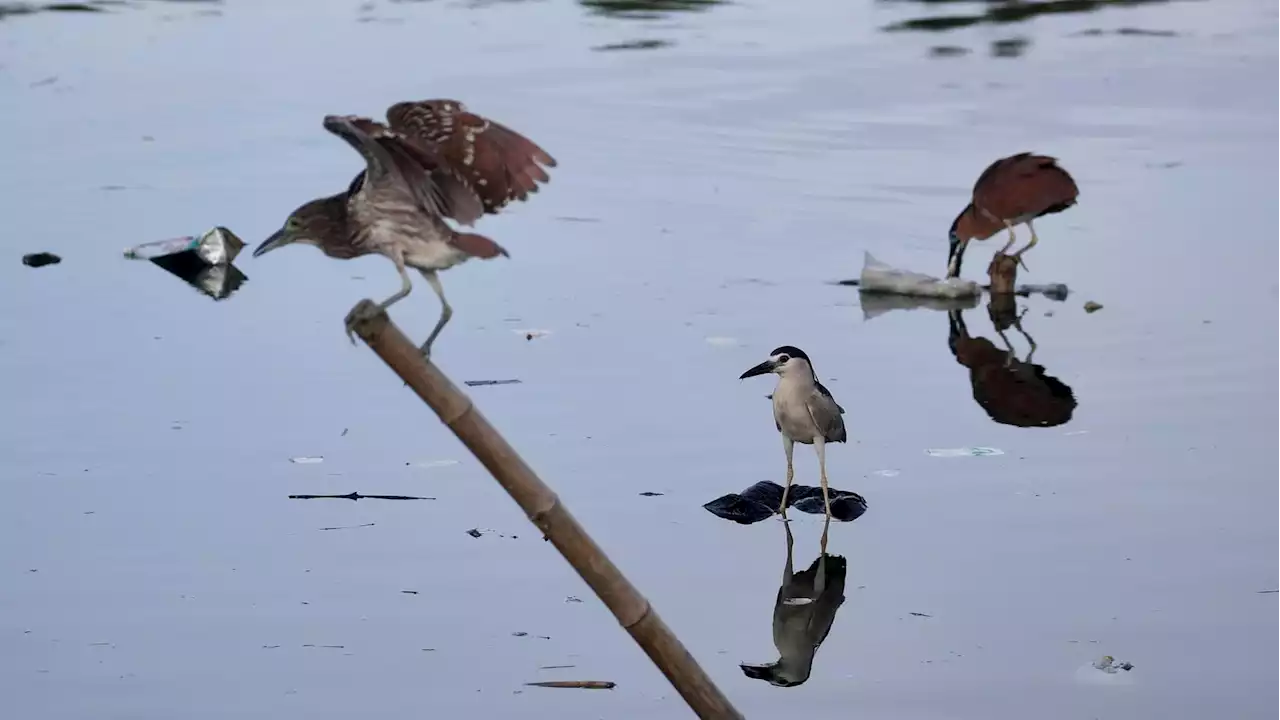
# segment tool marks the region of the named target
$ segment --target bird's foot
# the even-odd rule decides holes
[[[350,310],[345,319],[345,325],[346,335],[352,344],[356,345],[357,326],[362,322],[374,319],[386,311],[370,300],[364,298]]]

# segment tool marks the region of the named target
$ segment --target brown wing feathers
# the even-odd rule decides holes
[[[389,125],[418,144],[432,149],[466,181],[471,191],[480,199],[484,213],[496,213],[513,200],[525,200],[550,178],[540,165],[555,167],[556,161],[540,147],[527,138],[501,124],[467,111],[463,104],[452,100],[440,99],[395,104],[386,111]]]
[[[986,168],[975,183],[973,194],[973,203],[998,218],[1011,219],[1028,215],[1035,217],[1046,214],[1060,212],[1075,203],[1079,191],[1068,173],[1058,165],[1055,158],[1027,153],[1020,153],[996,161]]]

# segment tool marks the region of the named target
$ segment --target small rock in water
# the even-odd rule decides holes
[[[60,263],[61,259],[58,255],[46,252],[41,252],[24,255],[22,261],[25,266],[36,268]]]
[[[1097,311],[1103,308],[1102,304],[1093,301],[1089,301],[1084,304],[1084,310],[1088,313],[1092,313]]]

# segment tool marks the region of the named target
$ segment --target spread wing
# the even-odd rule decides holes
[[[387,119],[391,129],[407,137],[420,147],[429,150],[466,182],[468,188],[478,198],[484,213],[496,213],[513,200],[523,201],[539,190],[539,183],[548,183],[549,177],[543,167],[556,167],[556,161],[540,147],[524,136],[488,118],[469,112],[462,103],[447,98],[396,103],[387,110]]]
[[[470,224],[482,214],[480,199],[471,190],[466,181],[446,162],[429,148],[422,147],[397,131],[371,119],[355,116],[327,116],[324,122],[325,128],[348,142],[365,158],[368,168],[353,180],[349,188],[350,193],[357,192],[369,176],[376,179],[393,172],[402,177],[420,206],[429,213],[454,219],[461,223]]]

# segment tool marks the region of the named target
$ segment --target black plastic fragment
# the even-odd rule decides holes
[[[718,517],[741,524],[748,525],[767,519],[776,513],[781,502],[783,491],[782,485],[769,481],[761,481],[747,488],[740,493],[729,493],[704,504],[704,508]],[[832,517],[837,521],[850,522],[862,516],[867,511],[867,502],[862,496],[854,492],[829,488]],[[788,494],[787,502],[788,508],[811,514],[824,515],[822,488],[793,484]]]
[[[60,263],[62,259],[56,254],[46,252],[30,253],[23,256],[22,261],[25,266],[36,268]]]

